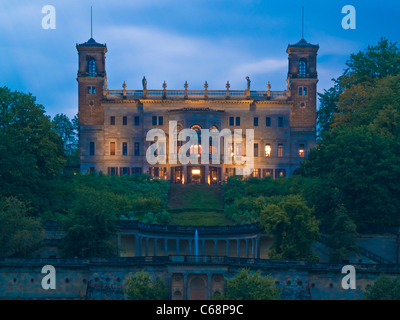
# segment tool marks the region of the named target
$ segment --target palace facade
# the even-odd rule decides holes
[[[228,81],[224,90],[210,90],[206,81],[202,90],[191,90],[186,82],[183,90],[167,90],[167,85],[164,81],[162,89],[152,90],[147,88],[147,80],[143,78],[141,90],[126,90],[125,81],[122,90],[110,90],[107,86],[106,66],[105,62],[107,47],[91,38],[86,42],[76,46],[79,57],[78,83],[79,105],[79,132],[81,172],[100,171],[106,174],[118,175],[147,173],[155,177],[169,180],[173,183],[201,183],[216,184],[225,181],[228,177],[239,173],[243,166],[241,157],[249,156],[250,152],[246,155],[246,129],[254,129],[254,139],[250,141],[253,148],[254,171],[250,175],[261,178],[267,176],[275,177],[291,175],[315,144],[316,136],[316,87],[318,80],[316,64],[319,46],[310,44],[303,39],[287,48],[288,60],[288,73],[285,91],[271,91],[271,86],[268,81],[265,91],[252,91],[249,77],[245,90],[232,90]],[[198,144],[190,147],[188,154],[192,152],[205,153],[202,147],[209,151],[210,161],[205,164],[190,162],[186,164],[171,162],[168,146],[172,135],[169,131],[170,121],[175,121],[178,134],[183,129],[191,129],[198,134]],[[210,139],[207,144],[201,143],[201,129],[208,129],[214,133],[228,130],[243,129],[243,143],[232,143],[221,149],[221,160],[218,164],[211,160],[216,144]],[[162,129],[166,134],[166,147],[156,151],[167,160],[163,163],[150,164],[145,154],[154,142],[146,140],[146,135],[152,129]],[[223,160],[226,154],[231,155],[233,160],[229,162]],[[180,141],[176,143],[178,153],[184,142]],[[222,137],[221,146],[227,142]]]

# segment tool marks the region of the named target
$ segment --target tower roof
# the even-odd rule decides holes
[[[81,44],[77,44],[77,46],[82,47],[106,47],[106,44],[102,44],[98,43],[92,38],[91,38],[86,42]]]
[[[319,48],[319,45],[315,45],[308,43],[303,37],[299,42],[293,45],[288,44],[290,45],[287,47],[291,47],[308,48]]]

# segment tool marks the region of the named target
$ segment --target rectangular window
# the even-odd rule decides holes
[[[303,90],[303,94],[306,95],[307,95],[307,87],[304,87]]]
[[[240,117],[236,117],[236,126],[240,126]]]
[[[110,155],[115,155],[115,142],[110,142]]]
[[[158,119],[158,125],[161,125],[159,126],[163,125],[163,116],[159,116]]]
[[[157,116],[153,116],[152,119],[152,124],[153,126],[157,125]]]
[[[139,142],[135,142],[134,147],[134,155],[136,156],[140,156],[140,144]]]
[[[95,156],[95,142],[89,142],[89,155],[93,156],[94,154]]]
[[[136,167],[132,168],[133,170],[133,174],[138,175],[140,175],[142,172],[142,168],[140,167]]]
[[[303,88],[301,87],[299,87],[299,95],[301,96],[303,92]]]
[[[252,176],[258,178],[259,176],[259,169],[255,168],[253,170]]]
[[[255,127],[259,126],[258,125],[258,117],[254,117],[254,118],[253,122]]]
[[[86,87],[88,88],[88,92],[86,93],[91,94],[91,87],[90,86]]]
[[[254,157],[258,157],[258,143],[255,143],[254,146]]]
[[[299,156],[300,158],[304,158],[305,156],[305,145],[303,144],[299,144],[299,151],[298,149]]]
[[[283,117],[278,117],[278,127],[283,127]]]
[[[110,125],[115,125],[115,116],[111,116],[110,119]]]
[[[134,124],[135,126],[139,126],[140,124],[140,117],[139,116],[135,116],[134,119]]]
[[[234,117],[230,117],[229,120],[229,126],[234,126]]]
[[[273,177],[273,169],[265,169],[263,170],[264,172],[264,177]]]
[[[114,167],[110,167],[108,168],[109,174],[110,175],[115,176],[117,171],[116,169],[118,169]]]
[[[92,86],[92,94],[95,94],[96,92],[96,87],[94,86]]]
[[[127,142],[123,142],[122,145],[122,153],[125,157],[127,155],[128,151],[128,147]]]
[[[123,125],[127,125],[127,116],[123,116],[122,121],[123,119],[122,123],[123,121]]]
[[[265,149],[265,156],[267,157],[271,157],[271,146],[270,144],[266,144]]]
[[[269,127],[271,126],[271,118],[270,117],[266,117],[266,126]]]
[[[283,144],[278,144],[278,157],[283,157],[284,150],[283,148]]]
[[[286,170],[284,169],[276,169],[276,178],[281,177],[286,177]]]
[[[129,175],[130,171],[129,173],[129,167],[122,167],[121,169],[120,167],[121,173],[121,175]]]

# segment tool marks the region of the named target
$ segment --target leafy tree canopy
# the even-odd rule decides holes
[[[371,285],[366,287],[365,293],[362,300],[400,300],[400,282],[397,278],[393,278],[385,274],[381,274],[377,280]]]
[[[274,282],[269,275],[267,276],[262,276],[260,271],[252,272],[248,269],[242,269],[235,276],[231,278],[226,280],[225,294],[214,297],[214,298],[224,300],[276,300],[280,298],[281,293],[280,289],[275,286]]]
[[[166,285],[163,280],[159,277],[153,279],[148,272],[143,271],[139,271],[127,279],[125,283],[124,291],[128,299],[133,300],[164,300],[168,299],[168,289]]]

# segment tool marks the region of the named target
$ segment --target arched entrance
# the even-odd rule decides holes
[[[206,300],[206,284],[203,278],[199,276],[195,276],[190,282],[189,293],[189,299],[192,300]]]

